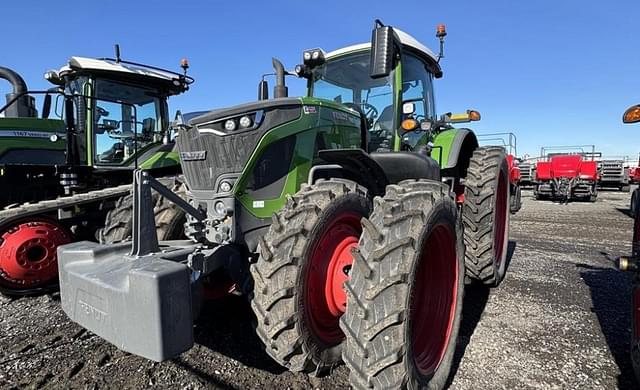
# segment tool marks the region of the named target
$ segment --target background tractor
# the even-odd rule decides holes
[[[633,272],[634,274],[632,285],[631,324],[632,324],[630,346],[630,355],[632,364],[637,382],[640,383],[640,213],[634,212],[634,225],[632,239],[632,252],[631,256],[620,257],[618,261],[618,266],[620,270]],[[640,123],[640,105],[636,105],[627,109],[623,115],[623,123]],[[640,189],[636,188],[633,193],[631,209],[637,211],[640,207]]]
[[[594,144],[584,146],[574,146],[542,147],[540,158],[536,164],[536,181],[534,193],[537,200],[544,199],[555,199],[567,202],[572,199],[585,199],[591,201],[595,201],[597,197],[598,165],[596,158],[601,154],[596,152]],[[584,151],[586,147],[591,148],[591,152]],[[568,150],[578,150],[575,152],[566,152]],[[555,149],[556,152],[548,152]],[[557,152],[563,149],[565,152]]]
[[[601,159],[598,163],[598,188],[616,188],[623,192],[630,192],[630,171],[629,169],[628,156],[622,157],[610,157]]]
[[[505,274],[509,215],[509,167],[504,147],[480,147],[472,130],[452,128],[452,123],[480,119],[477,112],[436,117],[432,80],[442,75],[438,56],[409,35],[377,21],[370,42],[325,53],[322,49],[306,50],[294,74],[307,81],[306,97],[289,98],[283,65],[273,58],[276,82],[271,100],[266,80],[259,83],[259,101],[207,112],[188,121],[178,120],[177,142],[187,188],[186,202],[142,169],[135,172],[133,242],[107,246],[87,241],[59,247],[62,308],[70,318],[126,351],[159,361],[171,358],[193,346],[193,318],[198,314],[199,299],[228,279],[230,290],[247,295],[256,317],[256,330],[270,356],[289,370],[314,374],[323,373],[344,360],[351,370],[350,383],[355,387],[444,387],[450,371],[460,322],[465,278],[496,286]],[[186,210],[188,242],[158,242],[153,224],[152,189]],[[437,29],[441,44],[446,33],[442,25]]]
[[[131,230],[130,193],[133,169],[138,168],[150,169],[168,185],[173,185],[179,171],[179,158],[170,137],[167,102],[168,97],[186,91],[193,79],[185,75],[121,60],[117,49],[117,59],[96,59],[73,57],[59,72],[49,71],[44,76],[56,86],[46,91],[29,91],[21,76],[5,68],[0,69],[0,75],[13,85],[13,92],[7,95],[7,103],[0,110],[0,134],[2,138],[0,149],[0,233],[0,292],[16,295],[45,291],[57,285],[57,246],[77,240],[95,239],[98,234],[105,243],[127,238]],[[162,224],[159,228],[159,236],[167,238],[181,235],[183,220],[179,222],[182,213],[173,206],[162,203],[155,206]],[[36,96],[42,97],[43,104],[40,117],[35,107]],[[98,233],[107,217],[107,228]]]
[[[481,146],[489,145],[500,146],[504,148],[507,154],[507,159],[509,166],[510,196],[510,210],[513,215],[522,207],[521,187],[522,173],[520,166],[522,160],[518,157],[517,150],[517,139],[515,134],[510,132],[504,133],[485,133],[476,135]]]

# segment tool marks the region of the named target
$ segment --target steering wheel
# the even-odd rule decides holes
[[[366,118],[372,122],[373,122],[374,119],[378,117],[378,111],[376,107],[368,103],[364,102],[359,104],[361,106]]]
[[[372,105],[367,103],[362,103],[358,104],[356,103],[349,102],[345,103],[342,103],[346,106],[353,109],[358,112],[364,117],[367,122],[367,125],[370,129],[373,123],[373,122],[378,115],[378,111],[376,107]]]

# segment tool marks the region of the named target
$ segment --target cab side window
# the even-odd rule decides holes
[[[418,121],[429,119],[434,119],[436,116],[433,95],[432,80],[432,76],[422,61],[415,57],[409,54],[404,57],[402,65],[402,103],[413,103],[414,109],[412,113],[408,114],[402,114],[402,120],[412,118]],[[420,131],[412,131],[406,132],[400,131],[403,142],[403,147],[413,151],[420,144],[424,144],[427,142],[425,133]]]
[[[418,120],[431,118],[435,118],[435,109],[433,95],[432,80],[432,76],[422,61],[411,55],[406,55],[403,61],[402,68],[403,83],[402,88],[402,99],[403,103],[408,102],[413,102],[415,106],[415,110],[413,114],[413,118]]]

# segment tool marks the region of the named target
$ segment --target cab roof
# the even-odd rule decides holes
[[[432,71],[436,77],[440,77],[442,75],[442,71],[438,63],[438,59],[434,52],[421,43],[414,37],[396,28],[393,29],[399,39],[403,49],[407,49],[420,57],[432,67]],[[368,49],[371,47],[371,43],[362,43],[338,49],[330,52],[325,55],[325,58],[329,60],[336,57],[352,52]]]
[[[159,88],[170,94],[177,94],[186,91],[189,85],[193,82],[192,78],[146,65],[104,58],[98,59],[74,56],[69,59],[68,64],[62,67],[59,72],[60,77],[70,73],[75,73],[79,74],[86,73],[101,75],[118,80],[127,81],[142,84],[147,84],[151,87]]]

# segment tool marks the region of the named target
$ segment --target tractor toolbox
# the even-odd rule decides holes
[[[191,348],[193,344],[191,291],[190,272],[186,264],[166,259],[179,254],[180,250],[135,258],[127,255],[131,248],[130,243],[111,245],[107,246],[85,241],[58,247],[60,285],[62,308],[69,318],[123,350],[156,361],[163,361]]]

